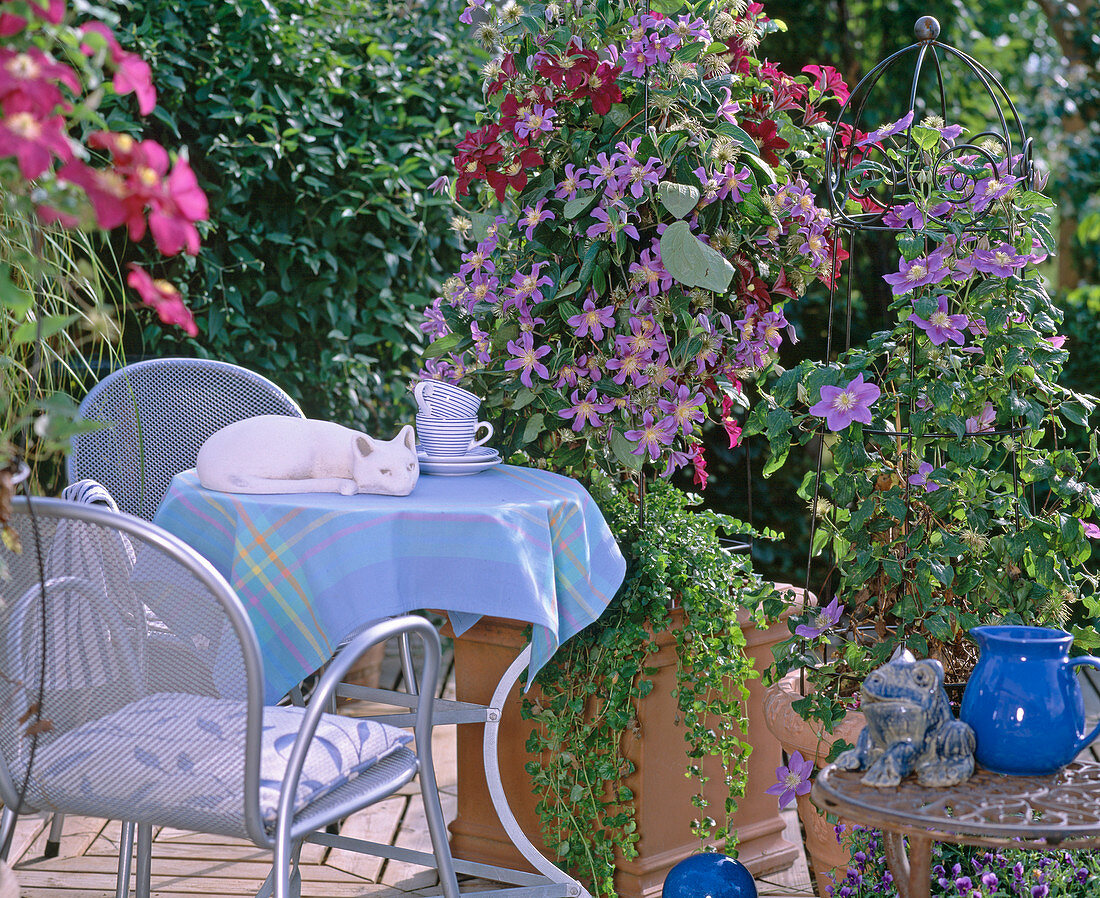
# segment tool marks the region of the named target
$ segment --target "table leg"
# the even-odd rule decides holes
[[[531,649],[527,644],[504,673],[491,699],[484,731],[483,754],[485,775],[490,796],[502,826],[517,849],[534,868],[553,882],[567,885],[570,898],[592,898],[579,882],[570,877],[543,855],[531,842],[521,828],[509,805],[502,783],[499,763],[498,738],[502,710],[507,696],[530,661]]]
[[[930,867],[932,838],[910,836],[908,855],[905,846],[905,837],[900,834],[884,831],[882,835],[886,860],[900,898],[930,898]]]

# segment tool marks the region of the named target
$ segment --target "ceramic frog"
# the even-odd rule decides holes
[[[861,704],[867,723],[858,738],[856,747],[842,753],[836,760],[837,767],[847,770],[866,770],[862,783],[880,787],[896,786],[909,773],[915,773],[920,785],[941,787],[954,785],[969,779],[974,769],[975,736],[970,726],[954,718],[943,685],[943,666],[937,660],[918,660],[907,651],[868,675],[862,686]]]

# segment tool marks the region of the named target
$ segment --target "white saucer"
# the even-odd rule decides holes
[[[502,463],[502,459],[498,451],[494,447],[476,447],[463,456],[430,456],[418,449],[418,459],[421,472],[432,475],[455,476],[474,474]]]

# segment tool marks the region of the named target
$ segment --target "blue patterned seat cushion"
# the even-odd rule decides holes
[[[157,693],[127,705],[106,717],[85,723],[40,746],[35,766],[41,787],[40,795],[50,805],[80,814],[82,801],[95,808],[85,813],[125,820],[153,819],[190,829],[213,826],[213,831],[240,828],[243,815],[244,738],[246,710],[243,702],[179,693]],[[324,714],[310,745],[294,801],[295,814],[411,741],[412,735],[392,726],[367,720]],[[284,774],[305,710],[297,707],[264,707],[259,803],[265,824],[274,824]],[[164,817],[161,808],[177,809]]]

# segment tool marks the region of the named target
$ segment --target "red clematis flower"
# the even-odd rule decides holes
[[[465,196],[472,181],[486,179],[490,167],[497,164],[503,160],[503,149],[498,140],[501,133],[501,127],[491,122],[482,128],[468,133],[458,145],[455,160],[458,177],[456,183],[456,196]]]
[[[181,295],[169,282],[159,279],[154,280],[148,273],[135,264],[130,262],[127,282],[139,295],[145,304],[153,307],[161,321],[167,324],[179,326],[192,337],[197,336],[198,329],[190,310],[184,305]]]
[[[513,187],[517,192],[521,192],[526,186],[528,181],[528,175],[526,169],[542,165],[544,161],[542,156],[532,147],[525,147],[512,160],[505,164],[498,170],[489,170],[487,177],[488,183],[492,186],[499,202],[503,202],[508,186]]]
[[[797,295],[793,287],[790,283],[787,277],[784,269],[780,268],[779,274],[774,284],[769,292],[785,296],[792,299],[797,299]]]
[[[501,59],[501,73],[492,81],[487,85],[487,91],[489,96],[494,95],[502,89],[505,83],[517,77],[518,73],[515,62],[513,53],[508,53]]]
[[[779,159],[776,150],[784,150],[789,147],[789,143],[777,135],[776,121],[765,118],[762,122],[742,121],[741,126],[755,141],[761,152],[761,158],[772,165],[778,165]]]
[[[621,102],[623,98],[621,91],[617,83],[617,79],[622,70],[622,66],[614,66],[607,62],[601,62],[587,77],[585,81],[572,94],[573,99],[580,99],[587,97],[591,99],[594,112],[600,115],[607,115],[613,104]]]

